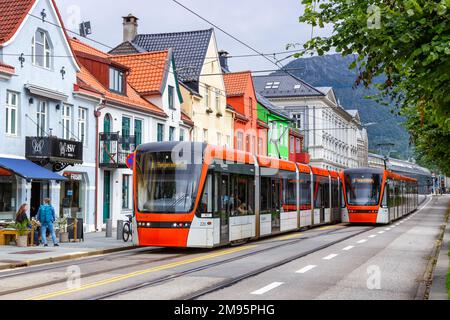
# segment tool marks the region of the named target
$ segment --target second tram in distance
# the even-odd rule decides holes
[[[397,174],[387,170],[367,168],[351,169],[344,170],[341,174],[341,178],[343,182],[343,191],[345,202],[345,207],[342,211],[342,222],[358,223],[387,224],[408,214],[416,210],[419,204],[418,189],[418,183],[416,179],[411,178]]]
[[[300,228],[338,222],[341,218],[341,188],[340,178],[337,172],[314,168],[301,164],[198,143],[190,142],[165,142],[140,145],[134,155],[134,203],[138,240],[139,246],[187,247],[210,248],[295,230]]]

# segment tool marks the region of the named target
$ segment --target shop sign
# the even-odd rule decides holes
[[[68,178],[69,180],[78,181],[82,181],[83,177],[83,174],[81,173],[65,172],[64,175],[64,177]]]
[[[26,157],[31,160],[38,160],[47,159],[54,162],[75,163],[83,163],[83,147],[82,142],[60,139],[56,137],[26,137]]]

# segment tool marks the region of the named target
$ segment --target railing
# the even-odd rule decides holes
[[[117,132],[107,132],[99,134],[100,152],[100,167],[105,168],[127,168],[126,161],[128,155],[135,151],[135,136],[122,136]]]

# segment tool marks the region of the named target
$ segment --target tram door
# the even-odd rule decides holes
[[[229,243],[229,235],[230,229],[229,225],[231,209],[232,209],[232,205],[231,201],[232,201],[230,189],[230,178],[229,174],[218,175],[219,190],[218,194],[220,201],[219,205],[220,225],[220,243]]]
[[[272,233],[276,233],[280,231],[281,215],[281,191],[282,191],[281,184],[281,180],[279,179],[273,179],[272,182]]]

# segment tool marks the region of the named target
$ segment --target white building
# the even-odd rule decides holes
[[[359,129],[361,125],[358,113],[350,113],[340,106],[332,88],[328,87],[316,88],[291,75],[280,72],[274,75],[262,76],[254,76],[255,90],[267,98],[282,111],[289,114],[304,135],[304,144],[311,157],[311,165],[322,168],[333,170],[358,167],[358,145]]]
[[[94,227],[95,171],[95,124],[94,111],[98,101],[79,96],[76,91],[77,74],[80,70],[80,65],[73,55],[57,8],[52,0],[0,1],[1,20],[0,40],[0,219],[12,219],[19,206],[23,203],[30,204],[32,217],[36,214],[39,205],[46,196],[50,198],[58,216],[64,214],[68,216],[82,218],[87,231]]]

